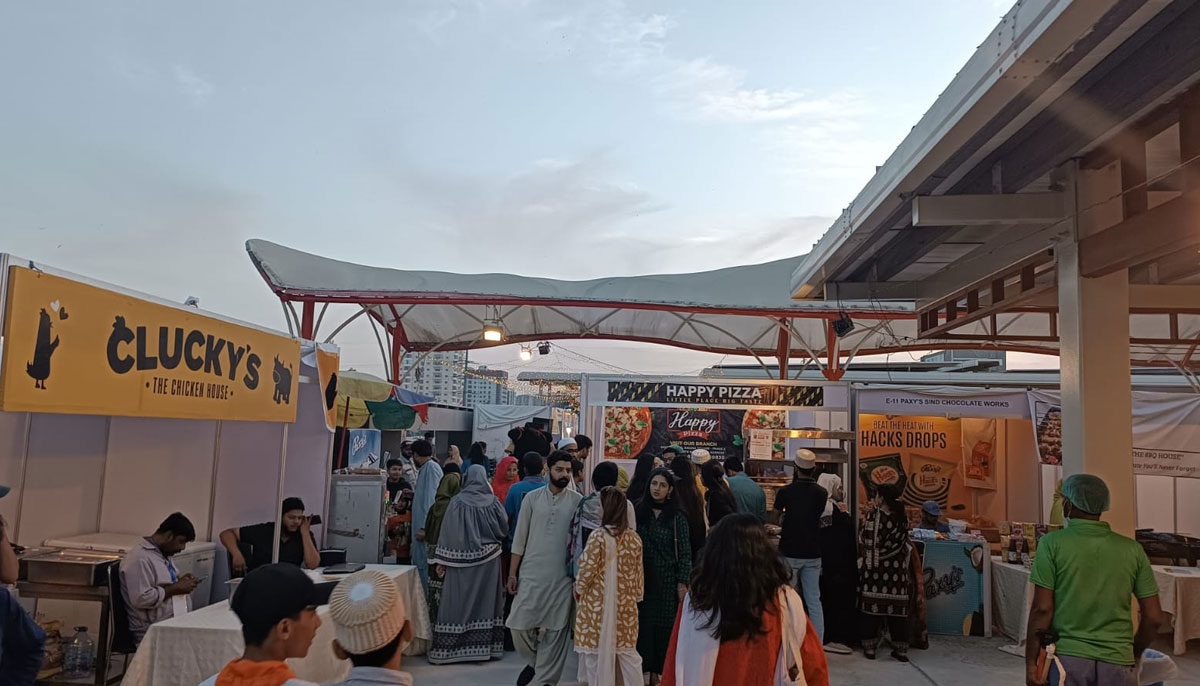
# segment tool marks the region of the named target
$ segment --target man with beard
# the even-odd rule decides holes
[[[513,543],[509,577],[507,581],[508,593],[516,595],[506,625],[512,632],[514,644],[527,665],[517,682],[519,686],[535,683],[539,686],[558,684],[570,649],[570,625],[574,613],[573,584],[565,563],[571,522],[582,496],[569,487],[572,479],[572,455],[564,451],[554,451],[548,458],[549,481],[546,487],[531,491],[522,501]]]
[[[279,562],[315,570],[320,564],[320,556],[311,529],[311,518],[304,515],[304,504],[300,498],[290,496],[282,502],[282,524],[279,539]],[[233,573],[239,577],[259,567],[272,563],[274,549],[275,529],[274,521],[227,529],[221,532],[219,539],[231,556]]]

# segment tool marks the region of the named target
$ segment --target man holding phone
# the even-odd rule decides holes
[[[279,562],[291,564],[308,569],[314,569],[320,566],[320,556],[311,529],[314,517],[304,515],[304,504],[299,498],[289,497],[282,502],[282,525],[279,541]],[[234,576],[240,576],[261,566],[272,563],[275,526],[274,521],[259,524],[230,528],[221,532],[219,539],[231,556],[231,570]]]
[[[190,574],[178,575],[170,558],[184,551],[188,542],[195,541],[194,525],[182,513],[174,512],[164,520],[153,535],[145,538],[142,544],[127,553],[120,565],[121,590],[128,612],[128,623],[135,642],[139,643],[151,625],[174,616],[174,596],[188,596],[203,580]]]

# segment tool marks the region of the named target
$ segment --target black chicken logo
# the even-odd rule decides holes
[[[337,392],[337,382],[338,376],[336,372],[331,375],[324,392],[326,410],[330,411],[333,409],[336,402]]]
[[[278,357],[274,357],[273,379],[275,386],[273,400],[278,404],[290,404],[290,396],[292,385],[292,368],[281,363]]]
[[[27,364],[27,374],[35,380],[35,389],[46,389],[45,381],[51,376],[51,359],[60,343],[59,337],[55,334],[52,341],[52,318],[46,309],[41,309],[35,347],[32,361]],[[60,319],[66,319],[66,311],[64,307],[60,312]]]

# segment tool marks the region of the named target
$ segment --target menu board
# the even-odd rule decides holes
[[[766,429],[750,429],[749,454],[750,459],[757,460],[783,459],[783,450],[781,449],[778,454],[780,457],[776,458],[774,431]]]

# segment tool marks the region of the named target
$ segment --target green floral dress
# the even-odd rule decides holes
[[[637,533],[642,538],[645,585],[643,601],[639,605],[639,626],[638,651],[642,658],[644,671],[661,675],[679,605],[677,585],[690,583],[692,563],[688,521],[678,510],[670,519],[665,521],[659,516],[639,517],[637,524]]]

